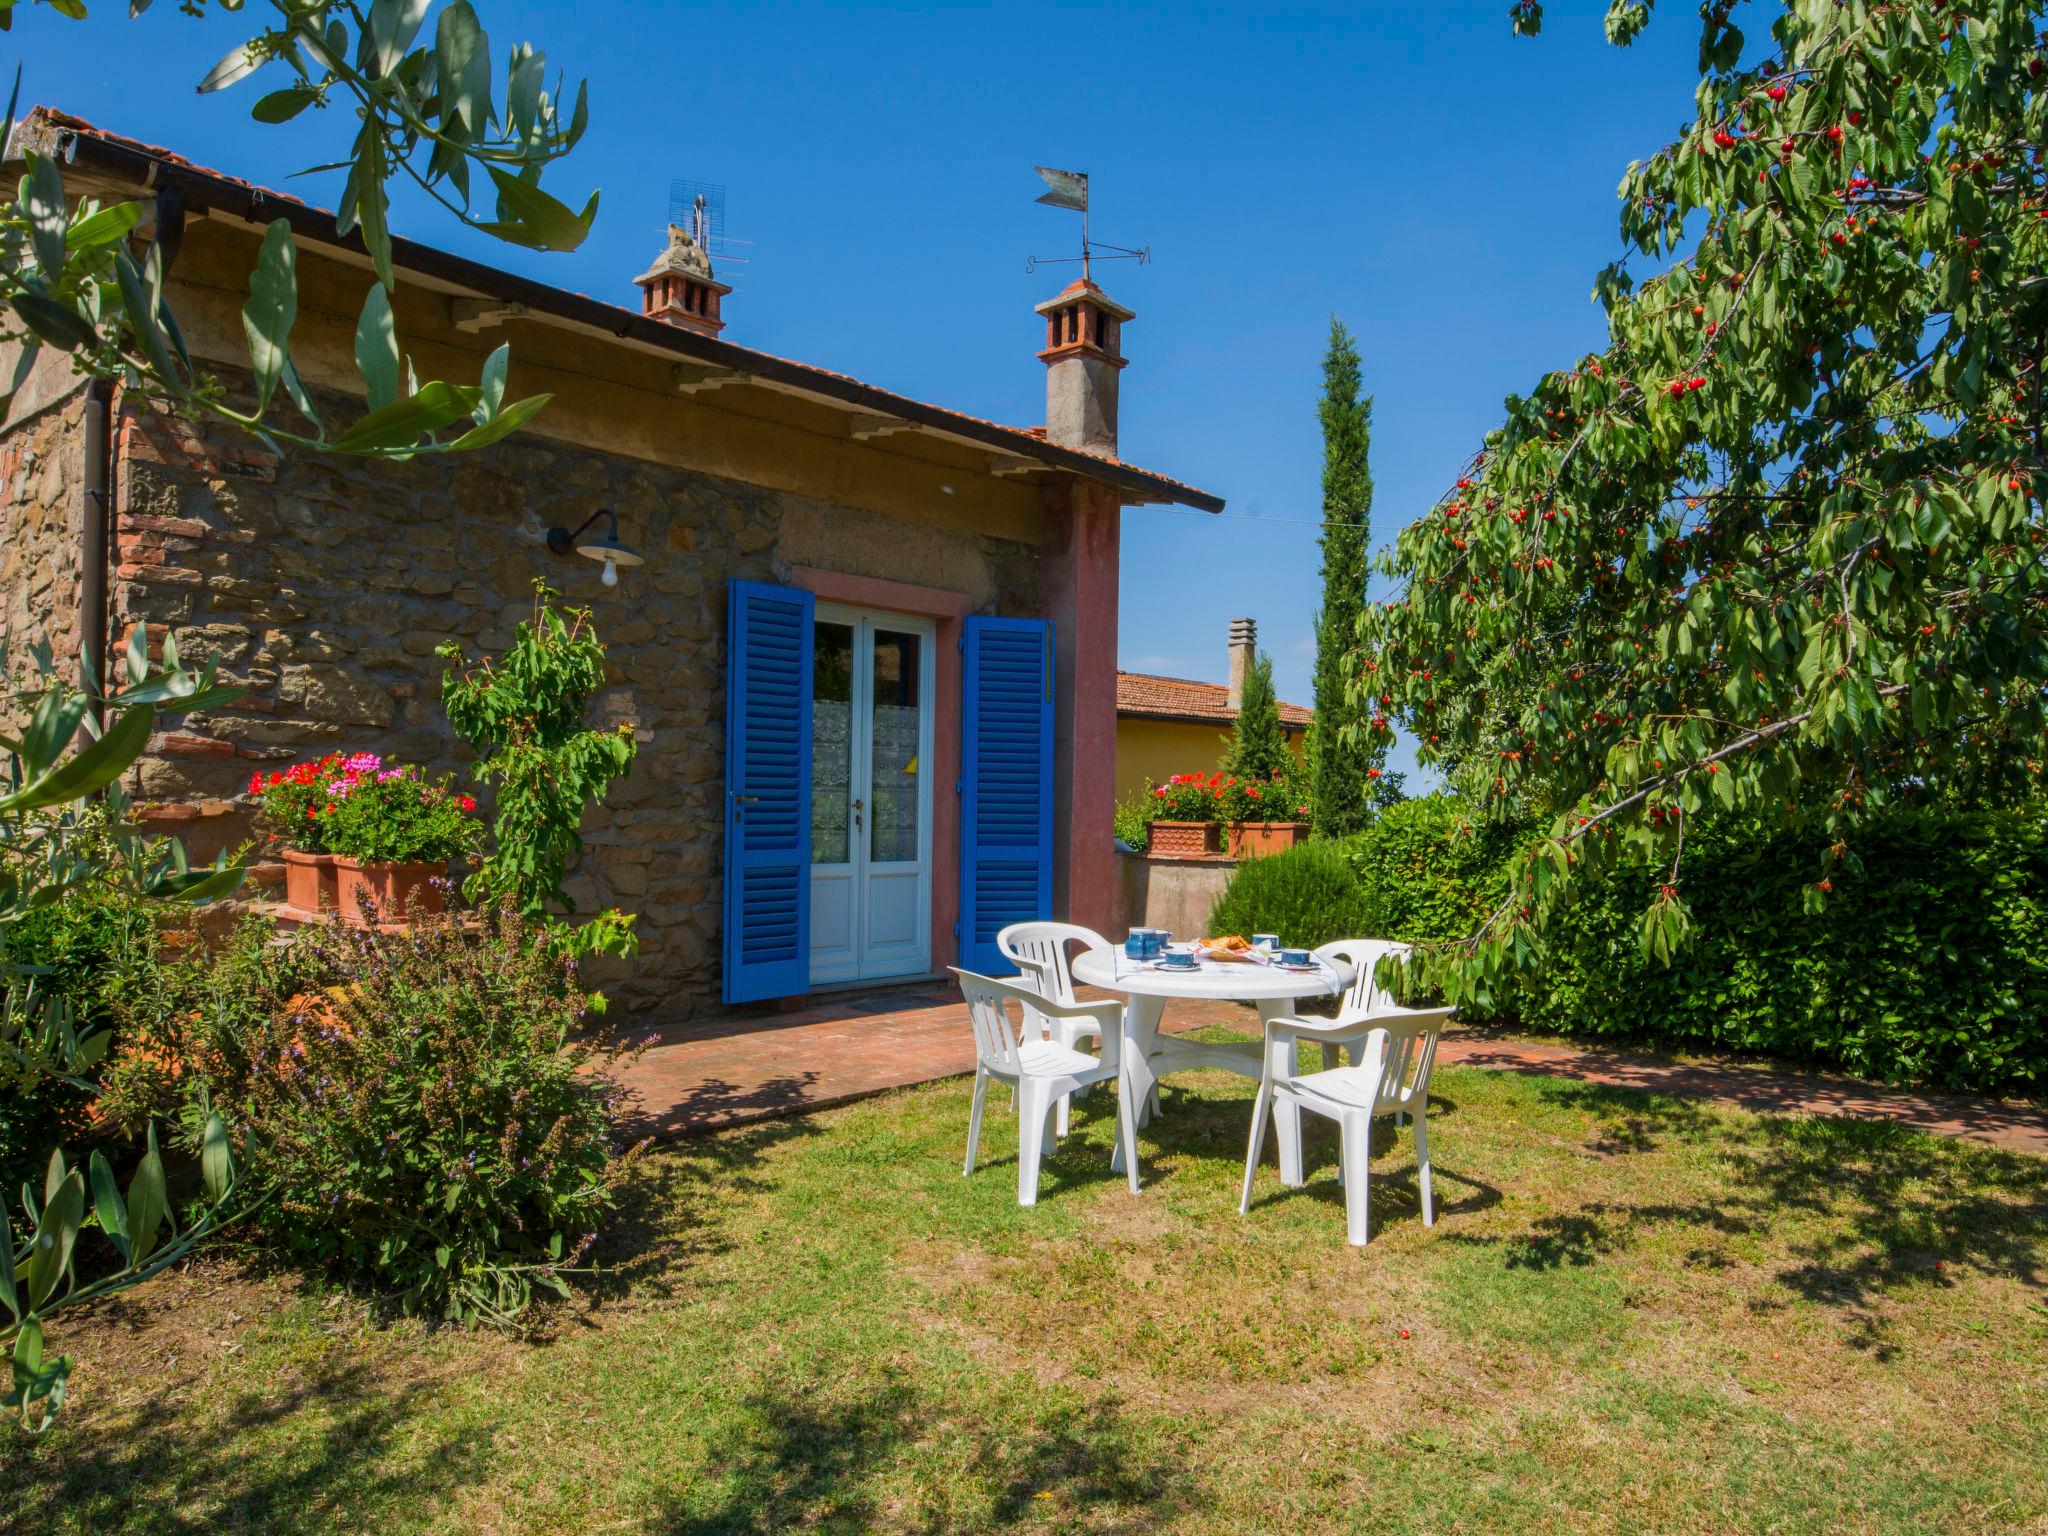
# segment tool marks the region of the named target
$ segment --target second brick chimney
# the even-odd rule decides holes
[[[1235,618],[1230,621],[1228,631],[1229,660],[1228,667],[1227,700],[1229,709],[1234,713],[1241,709],[1244,685],[1256,652],[1256,621],[1251,618]]]
[[[1119,373],[1127,363],[1120,350],[1121,329],[1135,314],[1112,300],[1085,276],[1035,309],[1048,320],[1047,347],[1038,355],[1047,367],[1047,440],[1056,444],[1112,459],[1117,456]]]

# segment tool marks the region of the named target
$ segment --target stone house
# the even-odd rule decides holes
[[[574,898],[638,912],[642,953],[603,981],[616,1003],[665,1017],[994,960],[991,938],[1003,921],[1051,912],[1107,927],[1120,903],[1113,841],[1119,509],[1150,502],[1219,510],[1219,499],[1120,460],[1115,437],[1125,311],[1085,279],[1042,304],[1048,426],[1006,427],[727,341],[727,291],[693,233],[675,229],[627,310],[401,239],[394,304],[401,345],[422,378],[472,379],[492,347],[512,344],[511,397],[551,391],[554,402],[514,439],[474,454],[393,463],[267,451],[252,439],[83,384],[45,353],[0,420],[0,627],[15,666],[38,639],[76,660],[140,622],[248,688],[236,704],[163,723],[131,786],[145,816],[206,858],[251,836],[250,771],[349,746],[442,768],[464,760],[438,705],[444,638],[475,654],[507,644],[540,576],[592,610],[611,663],[603,714],[633,724],[641,750],[634,772],[587,821]],[[286,218],[296,239],[300,297],[292,354],[303,379],[344,418],[359,407],[351,337],[371,277],[365,255],[325,212],[47,109],[23,129],[62,160],[69,193],[149,202],[149,219],[180,232],[168,288],[193,354],[235,394],[245,383],[240,305],[264,225]],[[572,547],[611,526],[641,562],[609,584]]]
[[[1234,734],[1245,678],[1256,649],[1256,623],[1248,617],[1229,621],[1227,684],[1121,671],[1117,673],[1116,796],[1121,800],[1143,791],[1148,783],[1163,783],[1175,773],[1212,771],[1219,763]],[[1282,700],[1278,707],[1283,733],[1297,759],[1301,757],[1314,711]]]

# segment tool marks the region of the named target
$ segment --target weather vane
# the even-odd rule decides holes
[[[1086,173],[1042,166],[1033,167],[1048,188],[1036,201],[1050,206],[1078,211],[1082,216],[1081,252],[1078,257],[1027,257],[1026,272],[1034,272],[1039,265],[1078,262],[1083,266],[1083,280],[1089,278],[1091,259],[1131,259],[1143,264],[1152,259],[1149,247],[1133,249],[1091,240],[1089,230],[1089,179]]]

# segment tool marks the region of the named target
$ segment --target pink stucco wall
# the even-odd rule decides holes
[[[1120,877],[1111,833],[1115,790],[1116,680],[1120,507],[1114,490],[1080,483],[1058,493],[1048,515],[1040,569],[1041,614],[1056,626],[1055,837],[1054,915],[1106,933],[1113,927],[1121,900]]]

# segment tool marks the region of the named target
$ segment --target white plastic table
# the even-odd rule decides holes
[[[1314,973],[1251,963],[1204,961],[1191,973],[1152,969],[1114,949],[1084,952],[1071,962],[1074,981],[1126,995],[1122,1019],[1119,1115],[1133,1115],[1133,1129],[1149,1120],[1151,1096],[1159,1078],[1170,1072],[1221,1068],[1257,1080],[1263,1071],[1263,1043],[1214,1044],[1161,1035],[1158,1027],[1168,998],[1245,1002],[1256,1005],[1262,1021],[1290,1014],[1301,999],[1340,994],[1352,981],[1352,967],[1317,957]],[[1299,1111],[1282,1098],[1274,1106],[1283,1182],[1297,1186],[1303,1177]],[[1292,1077],[1295,1067],[1294,1050],[1280,1045],[1273,1065],[1276,1078]],[[1125,1169],[1120,1135],[1111,1168],[1127,1172],[1131,1192],[1140,1191],[1136,1163]]]

